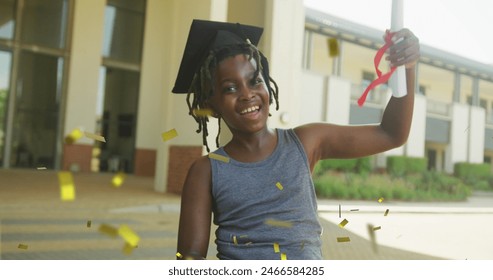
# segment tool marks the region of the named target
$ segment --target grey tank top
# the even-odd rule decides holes
[[[287,130],[277,129],[278,143],[273,153],[267,158],[259,162],[249,163],[240,162],[230,158],[228,163],[210,158],[212,169],[212,193],[214,201],[213,209],[214,215],[213,221],[218,227],[216,231],[217,258],[222,259],[244,259],[248,260],[263,259],[322,259],[321,248],[321,237],[322,229],[318,219],[316,195],[306,154],[300,141],[292,129]],[[213,153],[229,157],[222,147]]]

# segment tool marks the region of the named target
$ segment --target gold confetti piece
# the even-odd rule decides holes
[[[378,200],[379,203],[382,203],[384,200],[383,196],[382,198],[381,196]]]
[[[183,255],[180,253],[178,252],[174,255],[177,255],[175,256],[181,259],[183,258]]]
[[[384,216],[387,216],[389,212],[389,208],[388,210],[387,208],[384,214]]]
[[[345,219],[339,223],[339,227],[342,228],[349,222],[347,221],[349,220]]]
[[[204,108],[206,109],[194,109],[193,112],[196,116],[201,117],[206,117],[211,116],[213,115],[213,111],[210,109]]]
[[[337,237],[337,242],[350,242],[350,238],[348,237]]]
[[[359,211],[359,209],[352,209],[349,211]]]
[[[339,54],[339,47],[338,40],[335,38],[329,38],[327,41],[328,46],[329,50],[329,56],[332,57],[337,57]]]
[[[127,243],[125,243],[123,248],[122,251],[124,254],[129,255],[133,252],[133,250],[137,248],[137,246],[132,246],[131,244]]]
[[[178,136],[178,134],[176,130],[177,129],[172,129],[166,132],[162,133],[162,137],[163,141],[167,141],[172,139]]]
[[[118,230],[118,234],[130,245],[135,247],[136,246],[137,246],[140,239],[140,238],[131,228],[124,224],[120,226]]]
[[[279,190],[283,190],[283,187],[281,183],[279,181],[278,183],[277,181],[276,186]]]
[[[119,232],[119,230],[109,225],[103,224],[99,227],[98,231],[104,234],[109,235],[109,236],[114,238],[118,236]]]
[[[94,134],[88,132],[84,132],[85,137],[98,141],[102,142],[106,142],[104,137],[100,135]]]
[[[209,158],[213,159],[227,163],[229,163],[230,159],[227,157],[213,153],[209,153],[208,156]]]
[[[272,219],[267,219],[265,222],[265,224],[276,227],[283,227],[288,228],[292,227],[292,223],[287,221],[276,220]]]
[[[38,167],[35,169],[40,170],[47,170],[47,168],[45,167]]]
[[[70,172],[62,171],[57,173],[59,174],[58,175],[60,187],[60,192],[61,200],[64,201],[73,201],[75,198],[75,186],[74,186],[72,174]]]
[[[245,245],[250,245],[254,243],[250,241],[250,242],[245,243]]]
[[[83,137],[83,133],[79,128],[72,130],[70,134],[65,137],[65,143],[70,145],[71,144],[75,143],[77,140]]]
[[[281,260],[287,260],[287,258],[286,253],[281,253]]]
[[[278,243],[274,243],[273,245],[274,251],[275,253],[279,253],[280,251],[279,244]]]
[[[301,245],[301,246],[300,250],[304,250],[305,242],[304,240]]]
[[[234,235],[233,238],[233,243],[236,245],[238,245],[237,237]]]
[[[92,223],[91,219],[90,221],[89,219],[86,224],[86,227],[89,228],[91,227]]]
[[[22,249],[27,250],[28,249],[28,245],[24,244],[18,244],[18,249]]]
[[[373,227],[373,229],[372,230],[374,231],[382,229],[381,228],[381,226],[376,226],[378,227]]]
[[[115,187],[120,187],[123,183],[125,178],[125,174],[122,172],[118,172],[114,177],[113,175],[112,181],[112,185]]]

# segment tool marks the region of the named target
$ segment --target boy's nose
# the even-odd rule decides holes
[[[241,99],[244,100],[248,100],[252,99],[255,95],[255,94],[254,90],[248,87],[244,87],[242,91],[241,89]]]

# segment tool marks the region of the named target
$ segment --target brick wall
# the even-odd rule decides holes
[[[134,175],[141,176],[152,177],[155,175],[156,161],[156,150],[152,149],[138,149],[138,147],[135,151],[134,170]]]
[[[64,144],[63,151],[63,170],[70,170],[71,166],[72,166],[82,172],[91,172],[91,167],[92,151],[93,147],[91,145],[77,144]]]
[[[170,146],[169,154],[168,177],[167,188],[167,192],[181,194],[184,182],[185,182],[186,176],[190,167],[195,160],[201,157],[202,153],[202,146]]]

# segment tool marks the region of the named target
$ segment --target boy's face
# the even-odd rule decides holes
[[[254,78],[255,68],[253,59],[249,61],[246,55],[241,54],[233,57],[227,58],[219,63],[215,69],[214,92],[208,102],[214,111],[221,117],[222,117],[232,132],[256,132],[266,127],[266,123],[269,113],[269,94],[263,78],[260,72],[258,76]]]

